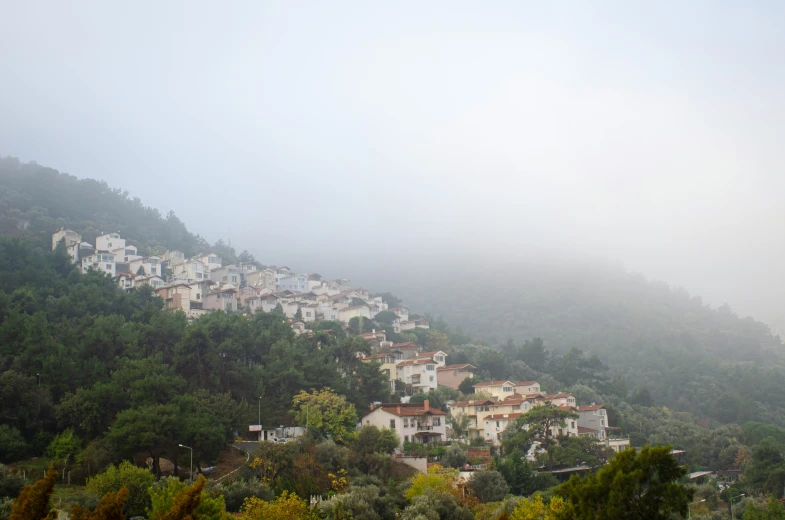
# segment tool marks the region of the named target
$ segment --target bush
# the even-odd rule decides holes
[[[12,473],[7,466],[0,464],[0,498],[10,497],[11,498],[15,498],[24,487],[24,482],[21,476]]]
[[[464,466],[469,461],[467,449],[463,446],[459,444],[451,444],[446,450],[442,458],[443,464],[446,467],[456,468]]]
[[[0,498],[0,520],[7,520],[9,519],[13,503],[11,498],[6,497],[4,498]]]
[[[26,456],[28,447],[22,435],[18,429],[5,425],[0,425],[0,462],[13,462],[22,459]]]
[[[239,512],[246,498],[253,497],[266,501],[270,501],[274,499],[274,493],[269,487],[258,479],[253,479],[249,480],[237,480],[230,483],[219,486],[218,491],[223,494],[226,505],[226,510],[230,512]]]
[[[125,508],[125,513],[129,516],[144,515],[151,505],[150,497],[148,490],[155,481],[155,477],[148,469],[136,467],[129,462],[125,461],[118,466],[109,466],[105,472],[88,479],[86,486],[87,491],[99,497],[111,492],[117,492],[123,487],[128,487],[129,494]]]

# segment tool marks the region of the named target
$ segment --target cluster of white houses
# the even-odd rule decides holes
[[[567,393],[548,394],[541,391],[540,383],[534,381],[503,381],[478,382],[473,386],[475,394],[486,395],[484,399],[449,403],[450,419],[462,415],[468,418],[467,434],[470,439],[483,439],[487,444],[500,445],[505,431],[521,416],[536,406],[548,404],[575,412],[578,416],[552,428],[551,435],[582,436],[593,437],[616,451],[629,445],[629,439],[614,438],[612,433],[615,429],[608,424],[607,410],[599,404],[578,405],[575,396]],[[388,344],[383,341],[377,341],[375,354],[362,358],[365,362],[378,361],[381,369],[387,376],[394,390],[396,380],[405,388],[407,394],[427,393],[439,386],[445,386],[456,389],[465,378],[473,376],[474,366],[467,364],[447,365],[447,353],[440,351],[422,352],[414,343]],[[361,424],[395,429],[402,442],[439,442],[445,440],[447,414],[429,406],[429,401],[417,404],[385,403],[375,406],[362,419]],[[383,339],[375,332],[372,339],[368,334],[365,340],[372,341]]]
[[[105,272],[116,279],[121,288],[128,290],[144,285],[151,285],[164,300],[168,308],[183,311],[190,320],[213,310],[252,313],[260,311],[269,312],[280,306],[286,316],[292,320],[295,332],[306,332],[305,323],[320,320],[332,320],[347,323],[354,317],[374,318],[378,313],[387,310],[394,312],[393,329],[398,332],[416,328],[429,328],[427,319],[410,319],[406,308],[389,309],[381,297],[371,297],[367,290],[351,288],[349,279],[325,280],[318,274],[298,274],[285,266],[260,269],[255,263],[242,263],[224,266],[220,257],[214,254],[203,254],[188,258],[180,250],[167,251],[161,255],[140,256],[136,247],[130,244],[117,233],[108,233],[97,237],[94,245],[84,241],[78,233],[69,229],[61,229],[52,235],[52,250],[62,241],[73,261],[85,272],[91,269]]]

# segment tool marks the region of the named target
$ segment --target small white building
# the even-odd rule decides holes
[[[96,250],[106,251],[110,251],[126,248],[126,241],[120,237],[119,233],[109,233],[96,237],[96,242],[95,244]]]
[[[214,282],[231,284],[237,286],[241,285],[242,276],[238,267],[233,265],[229,265],[213,269],[210,272],[210,279]]]
[[[436,389],[438,385],[437,374],[436,369],[438,365],[433,359],[421,358],[403,360],[396,364],[396,378],[406,384],[411,386],[411,390],[412,394],[421,393],[426,393]]]
[[[82,238],[77,232],[71,229],[62,228],[52,235],[52,250],[54,251],[60,241],[64,241],[65,248],[70,257],[72,262],[76,263],[80,261],[80,257],[79,255]]]
[[[310,291],[310,288],[307,275],[301,274],[284,277],[280,279],[277,284],[277,290],[289,290],[297,293],[301,293]]]
[[[370,308],[366,305],[359,305],[353,306],[345,307],[339,310],[338,317],[339,321],[346,323],[350,320],[355,317],[362,317],[370,320]]]
[[[104,249],[104,251],[98,250],[89,255],[82,258],[81,263],[83,272],[86,273],[91,269],[101,271],[113,277],[116,277],[116,267],[114,255]]]
[[[202,254],[197,257],[197,260],[201,262],[207,268],[208,272],[221,267],[222,265],[222,258],[217,255],[210,253],[212,254]]]
[[[403,448],[403,442],[415,442],[425,444],[437,443],[443,441],[446,435],[446,414],[440,410],[431,408],[428,399],[422,403],[411,404],[407,403],[386,403],[372,406],[372,410],[361,419],[361,426],[373,425],[379,428],[387,428],[395,430],[400,440],[399,448]]]
[[[128,262],[129,266],[129,271],[134,274],[139,274],[143,276],[155,276],[162,277],[162,271],[161,258],[157,256],[147,256],[145,257],[140,257]],[[140,269],[144,271],[140,273]]]

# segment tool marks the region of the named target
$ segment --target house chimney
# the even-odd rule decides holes
[[[429,411],[430,409],[429,400],[425,400],[423,404],[424,404],[424,409],[425,411]]]
[[[370,404],[370,411],[373,411],[374,409],[374,404],[372,401]]]
[[[401,408],[402,407],[398,406],[397,405],[396,410],[397,415],[400,415],[401,413]]]

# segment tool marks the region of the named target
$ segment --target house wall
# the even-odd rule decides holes
[[[370,312],[368,307],[362,306],[361,307],[341,309],[339,312],[339,320],[343,322],[348,323],[351,318],[360,316],[365,318],[370,319]]]
[[[605,429],[608,425],[607,411],[603,408],[597,410],[583,411],[579,411],[578,427],[579,426],[593,429],[598,431],[601,439],[606,439],[606,434]]]
[[[96,250],[101,250],[108,251],[126,247],[126,243],[125,239],[122,239],[118,233],[109,233],[97,237],[95,245]]]
[[[467,370],[437,370],[437,377],[438,385],[445,386],[456,390],[466,377],[473,377],[473,373]]]

